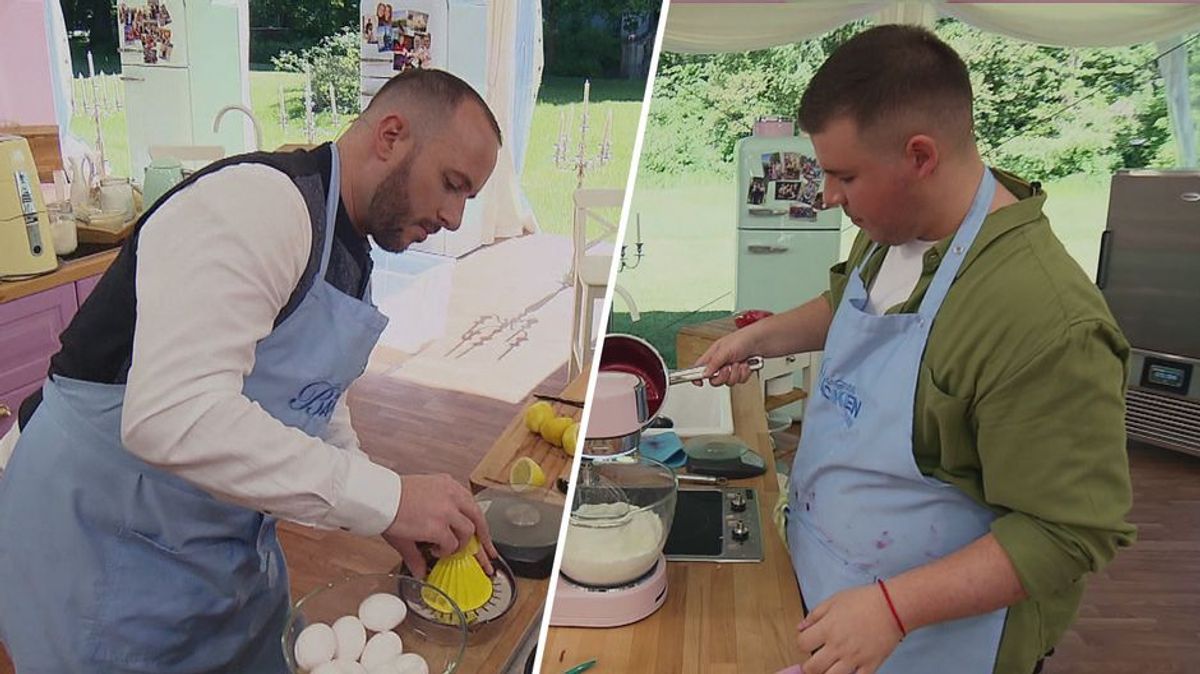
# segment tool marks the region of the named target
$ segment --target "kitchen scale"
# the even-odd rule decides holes
[[[563,508],[563,503],[546,490],[521,492],[508,488],[493,487],[482,491],[475,497],[488,523],[493,543],[514,574],[519,577],[541,579],[550,575],[556,550]]]
[[[721,435],[708,435],[693,437],[684,443],[684,451],[687,456],[687,467],[689,472],[693,474],[719,476],[734,479],[754,477],[763,474],[766,469],[764,460],[747,445],[735,436]]]
[[[551,620],[551,624],[557,626],[592,627],[614,627],[634,623],[654,613],[665,603],[667,591],[666,558],[660,557],[651,570],[630,582],[616,587],[596,587],[577,582],[560,573],[557,585]]]

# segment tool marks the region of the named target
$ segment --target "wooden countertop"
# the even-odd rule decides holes
[[[458,671],[480,674],[502,673],[522,663],[512,662],[521,641],[527,637],[537,638],[550,580],[517,578],[517,602],[508,615],[496,624],[486,626],[471,637],[464,661]],[[567,476],[571,469],[571,459],[563,451],[528,431],[524,424],[524,405],[470,475],[471,489],[476,492],[488,487],[508,485],[508,471],[513,461],[522,456],[529,456],[541,465],[546,475],[547,493],[556,496],[558,502],[565,502],[563,495],[554,488],[554,482],[559,475]],[[558,396],[582,401],[586,393],[588,378],[586,373],[576,377]],[[559,414],[579,419],[582,409],[559,403],[552,403]]]
[[[117,246],[113,248],[62,263],[57,270],[44,275],[21,281],[0,281],[0,303],[8,302],[52,288],[102,273],[111,265],[121,247]]]
[[[787,550],[771,521],[771,511],[778,494],[773,456],[765,419],[761,384],[756,375],[748,382],[732,389],[735,434],[763,456],[769,471],[754,479],[731,481],[730,485],[755,487],[765,536],[763,563],[669,562],[666,604],[652,615],[635,624],[617,628],[597,629],[551,627],[548,631],[541,672],[556,674],[590,659],[598,660],[591,672],[654,673],[770,674],[802,659],[795,641],[795,626],[803,617],[800,597]],[[681,363],[693,362],[695,354],[679,353]]]

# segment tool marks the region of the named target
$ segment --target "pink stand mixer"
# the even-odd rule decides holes
[[[582,455],[582,462],[566,536],[551,623],[557,626],[612,627],[633,623],[650,615],[665,602],[667,590],[666,561],[662,554],[673,518],[678,486],[677,476],[670,467],[637,454],[642,431],[658,416],[670,385],[702,378],[703,367],[671,373],[653,346],[631,335],[610,335],[605,338]],[[761,367],[762,358],[751,361],[751,368]]]

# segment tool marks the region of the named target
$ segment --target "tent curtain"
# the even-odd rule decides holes
[[[527,126],[533,117],[521,110],[521,105],[532,106],[525,91],[517,91],[518,67],[532,68],[537,60],[519,66],[518,52],[510,36],[517,35],[518,20],[529,18],[521,16],[523,5],[519,0],[496,0],[489,4],[489,24],[487,87],[487,101],[500,126],[504,139],[492,177],[481,194],[484,212],[482,238],[485,245],[498,239],[516,236],[537,229],[532,214],[521,192],[520,179],[516,167],[516,147],[528,134],[517,130],[518,122]],[[527,11],[532,5],[523,4]]]
[[[1173,3],[982,3],[962,3],[943,0],[849,0],[845,2],[826,0],[794,0],[790,2],[756,3],[673,0],[663,41],[663,50],[688,53],[711,53],[749,51],[800,41],[826,32],[852,21],[874,15],[885,21],[926,24],[934,14],[951,16],[981,29],[1040,44],[1069,47],[1121,46],[1168,39],[1200,29],[1200,5]]]
[[[1195,167],[1197,163],[1196,133],[1190,107],[1188,53],[1186,48],[1181,48],[1183,41],[1182,36],[1172,40],[1160,41],[1156,45],[1160,54],[1167,54],[1158,61],[1159,69],[1165,83],[1169,117],[1177,149],[1178,165],[1182,167]]]
[[[850,22],[881,11],[891,3],[885,0],[810,0],[787,3],[742,3],[738,2],[705,4],[672,0],[667,19],[662,45],[663,50],[686,53],[710,53],[751,51],[795,42],[817,36]]]

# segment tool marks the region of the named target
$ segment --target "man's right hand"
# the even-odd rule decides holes
[[[747,329],[740,329],[717,340],[697,359],[695,364],[705,366],[703,379],[692,382],[697,385],[702,385],[705,380],[715,386],[726,384],[731,386],[749,381],[752,371],[745,361],[754,355],[754,345]]]
[[[490,559],[499,556],[492,542],[486,519],[468,489],[447,474],[425,475],[401,475],[401,499],[394,521],[383,534],[384,539],[400,553],[411,572],[419,579],[423,579],[427,571],[425,561],[416,543],[432,543],[435,547],[435,556],[440,558],[462,549],[474,534],[482,547],[476,557],[489,575],[494,572]]]

